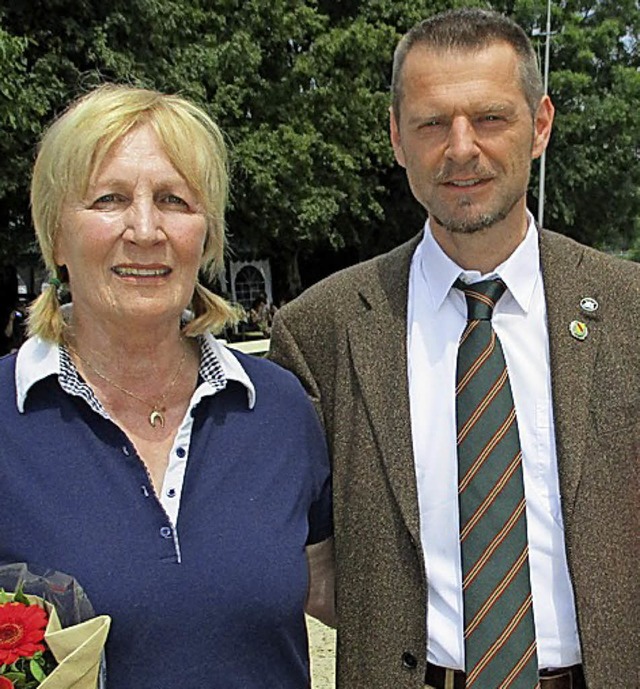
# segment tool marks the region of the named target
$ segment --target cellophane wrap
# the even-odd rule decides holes
[[[59,665],[40,685],[43,689],[106,689],[106,663],[104,647],[111,619],[106,615],[96,616],[88,597],[76,579],[65,573],[24,563],[0,564],[0,587],[9,594],[20,589],[36,604],[43,603],[51,615],[45,638]],[[53,607],[55,614],[50,613]]]

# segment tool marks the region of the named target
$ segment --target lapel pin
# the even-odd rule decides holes
[[[586,297],[580,300],[580,307],[584,312],[589,313],[594,313],[598,309],[599,305],[596,299],[590,297]]]
[[[576,339],[581,340],[581,341],[586,339],[588,335],[588,329],[586,324],[580,321],[575,320],[571,322],[569,327],[571,335]]]

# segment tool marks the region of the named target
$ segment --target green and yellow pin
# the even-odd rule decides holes
[[[569,329],[571,334],[574,338],[582,341],[586,339],[588,335],[588,328],[586,324],[581,321],[575,320],[570,323]]]

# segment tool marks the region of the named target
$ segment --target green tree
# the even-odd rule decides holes
[[[28,258],[33,242],[28,210],[28,182],[36,142],[44,124],[75,95],[104,80],[135,83],[186,95],[203,105],[226,131],[232,152],[233,180],[228,226],[234,251],[270,257],[286,276],[290,288],[299,288],[298,261],[341,252],[351,260],[365,258],[402,241],[419,229],[425,213],[410,196],[403,171],[394,163],[387,133],[392,50],[402,33],[421,18],[463,2],[391,0],[31,0],[29,5],[0,0],[0,253]],[[639,9],[635,1],[567,0],[553,5],[550,93],[557,107],[556,126],[547,158],[546,224],[588,243],[624,249],[640,232],[640,215],[638,142],[640,138]],[[491,5],[512,16],[531,34],[545,25],[545,0],[511,0]],[[537,170],[534,166],[529,207],[537,207]]]
[[[48,96],[53,86],[41,71],[30,71],[28,64],[28,54],[31,42],[27,37],[12,35],[5,30],[0,20],[0,133],[0,237],[0,260],[16,260],[29,253],[31,246],[31,235],[25,231],[28,224],[28,194],[26,181],[29,177],[33,156],[33,146],[41,127],[41,122],[49,107]]]
[[[587,244],[618,249],[628,247],[640,230],[640,161],[638,143],[640,139],[640,57],[637,38],[640,34],[640,8],[634,0],[617,2],[568,3],[554,14],[555,32],[552,40],[550,92],[557,109],[556,125],[548,155],[546,224]]]

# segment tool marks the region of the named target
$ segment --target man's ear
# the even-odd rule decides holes
[[[551,134],[555,109],[548,95],[545,95],[541,100],[536,112],[534,120],[534,133],[532,151],[532,158],[539,158],[547,147]]]
[[[392,107],[389,108],[390,122],[390,138],[393,148],[396,160],[400,166],[405,167],[405,158],[400,136],[399,123],[396,119],[395,114]]]

